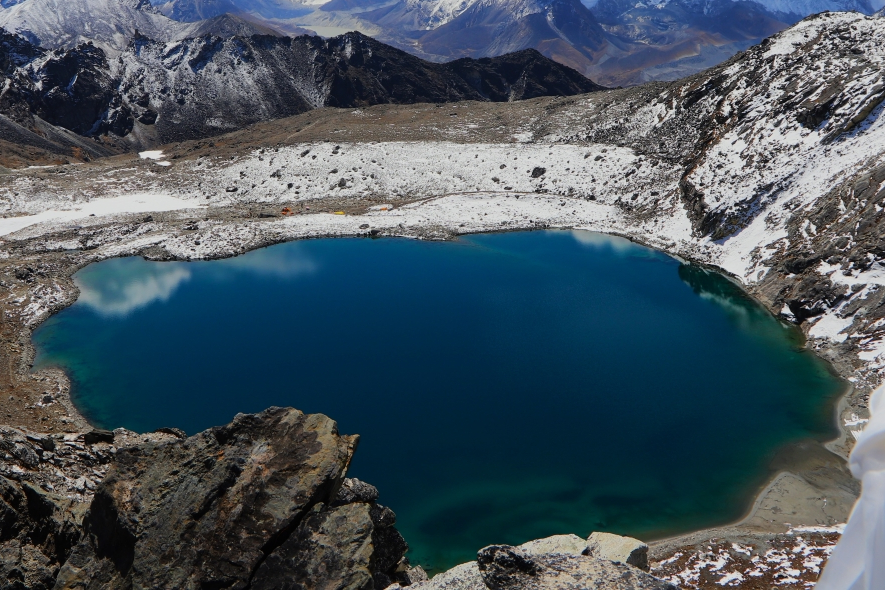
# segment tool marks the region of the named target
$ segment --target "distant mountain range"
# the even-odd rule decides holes
[[[282,37],[263,35],[227,38],[211,35],[165,43],[138,34],[123,51],[109,58],[103,50],[89,43],[73,49],[44,50],[23,37],[0,30],[0,138],[59,153],[77,148],[94,157],[122,150],[217,135],[261,121],[277,119],[325,106],[360,107],[381,104],[441,103],[468,100],[502,102],[545,96],[575,95],[602,89],[577,72],[550,60],[532,49],[495,58],[458,60],[445,64],[430,63],[355,32],[327,40],[316,36]]]
[[[18,3],[0,12],[0,28],[22,35],[34,44],[49,48],[72,48],[82,43],[91,42],[106,51],[116,52],[124,50],[136,33],[161,41],[172,41],[208,35],[215,35],[224,37],[263,34],[281,35],[277,28],[264,24],[264,19],[239,12],[215,14],[211,17],[190,22],[180,22],[163,15],[146,0],[0,0]],[[313,34],[306,30],[298,30],[299,34]]]
[[[329,37],[355,30],[427,60],[440,62],[463,57],[482,58],[532,48],[606,86],[632,85],[652,80],[672,80],[713,66],[814,12],[854,10],[871,15],[883,0],[369,0],[0,0],[0,27],[23,35],[34,43],[51,48],[70,48],[89,40],[109,52],[123,51],[136,31],[155,40],[174,41],[211,34],[223,37],[263,34],[296,36],[309,33]]]
[[[377,38],[430,59],[443,59],[462,56],[479,57],[533,46],[549,57],[574,68],[604,85],[631,85],[651,80],[672,80],[713,66],[812,13],[824,10],[857,10],[868,14],[874,11],[868,0],[766,0],[759,2],[724,0],[599,0],[589,7],[578,0],[399,0],[393,4],[359,12],[358,17],[382,29]]]

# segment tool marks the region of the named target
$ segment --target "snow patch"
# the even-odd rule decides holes
[[[96,199],[84,204],[79,208],[67,210],[47,210],[37,214],[0,219],[0,235],[7,235],[36,224],[47,222],[65,222],[93,216],[104,216],[116,214],[150,212],[157,212],[195,208],[201,206],[197,202],[184,200],[179,198],[161,194],[136,194],[104,199]]]

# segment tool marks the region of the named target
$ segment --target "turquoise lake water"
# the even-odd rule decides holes
[[[515,544],[552,534],[609,531],[648,539],[727,522],[741,516],[767,477],[773,454],[793,442],[835,436],[833,404],[844,388],[823,363],[802,348],[801,333],[777,321],[723,277],[623,240],[582,231],[477,235],[446,243],[395,239],[326,239],[283,244],[220,262],[156,263],[134,258],[109,260],[87,267],[75,275],[83,293],[77,303],[47,321],[34,335],[38,367],[58,366],[69,372],[75,404],[95,425],[146,431],[169,425],[192,433],[227,422],[238,412],[258,412],[273,404],[326,414],[338,421],[341,432],[362,435],[351,474],[379,487],[381,502],[394,508],[413,561],[435,571],[474,558],[476,550],[491,543]]]

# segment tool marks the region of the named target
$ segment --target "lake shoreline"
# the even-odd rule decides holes
[[[652,542],[653,552],[663,547],[672,547],[681,543],[686,545],[694,539],[725,534],[741,535],[749,533],[780,534],[787,532],[793,524],[818,524],[823,515],[812,502],[796,503],[797,497],[810,488],[800,469],[798,475],[789,470],[777,473],[756,495],[746,515],[736,522],[657,540]],[[53,380],[59,384],[57,398],[65,408],[65,418],[69,421],[56,425],[56,431],[84,431],[87,421],[70,401],[70,382],[59,370],[49,370],[50,375],[45,371],[29,376],[41,380]],[[78,269],[104,258],[96,257],[85,263],[67,267],[63,271],[69,287],[53,306],[53,314],[73,303],[79,294],[71,278]],[[814,479],[816,484],[832,484],[829,489],[836,491],[850,484],[850,475],[845,467],[843,458],[841,468],[829,464],[827,477]],[[19,336],[27,335],[27,344],[19,360],[19,367],[29,367],[35,355],[29,336],[33,330],[51,315],[47,314],[39,322],[21,326]],[[828,513],[834,516],[847,516],[854,498],[844,494],[833,498]],[[793,523],[787,520],[768,518],[784,503],[802,509],[803,514],[792,519],[805,522]],[[840,437],[827,443],[837,453],[846,446],[839,441],[850,436],[848,428],[839,420]],[[450,233],[442,236],[438,231],[432,236],[399,232],[398,237],[442,239],[456,239],[462,234]],[[623,232],[609,232],[673,256],[673,253]],[[848,386],[834,406],[835,413],[843,411],[847,400],[857,390]],[[327,237],[366,237],[366,232],[356,233],[337,233],[330,235],[313,235],[290,238],[297,239]],[[674,257],[723,272],[714,266],[685,256],[684,253],[676,253]],[[501,228],[497,231],[524,231],[530,229],[548,229],[536,227]],[[257,245],[250,250],[290,240],[286,239]],[[217,258],[226,258],[242,252],[221,253]],[[764,305],[763,301],[744,288],[744,292]],[[767,517],[754,518],[761,510]],[[492,233],[487,230],[463,233]],[[548,227],[551,229],[572,229],[568,227],[559,228]],[[793,478],[785,478],[783,474],[790,474]],[[121,255],[132,255],[127,251]],[[780,488],[774,485],[780,481]],[[811,470],[819,469],[819,464]]]

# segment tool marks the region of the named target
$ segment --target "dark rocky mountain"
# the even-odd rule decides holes
[[[457,4],[427,3],[404,0],[391,6],[361,13],[360,17],[384,28],[384,36],[405,47],[410,46],[428,55],[440,57],[484,57],[529,48],[539,48],[545,55],[559,57],[562,63],[579,62],[579,58],[569,55],[575,53],[591,55],[605,44],[604,32],[588,9],[578,0],[554,0],[550,2],[535,0],[479,0]]]
[[[600,0],[589,9],[581,0],[321,0],[153,0],[65,0],[1,0],[0,27],[24,35],[36,44],[52,48],[72,48],[88,40],[110,53],[122,52],[136,32],[155,40],[169,42],[209,35],[224,37],[264,34],[297,36],[316,32],[325,36],[356,30],[424,59],[441,62],[464,57],[484,58],[531,48],[607,86],[633,85],[652,80],[673,80],[713,66],[812,13],[828,10],[856,10],[869,14],[874,10],[869,0]]]
[[[0,140],[18,146],[17,151],[27,146],[57,154],[78,155],[82,158],[106,156],[119,151],[119,147],[89,140],[82,136],[98,136],[111,133],[120,137],[132,130],[131,118],[116,88],[116,83],[108,69],[104,53],[93,45],[83,45],[79,50],[47,52],[19,36],[11,35],[0,29],[0,84],[6,89],[0,96]]]
[[[478,0],[454,19],[421,37],[420,43],[428,52],[441,55],[455,47],[455,54],[470,56],[489,56],[529,48],[539,48],[551,56],[558,56],[562,62],[574,61],[568,56],[576,52],[591,57],[606,44],[604,32],[588,9],[578,0],[556,0],[541,3],[534,0]]]
[[[102,50],[88,43],[71,50],[44,51],[21,37],[3,32],[0,43],[0,62],[8,89],[0,98],[0,114],[19,127],[17,132],[23,140],[27,132],[39,134],[43,123],[83,136],[114,139],[124,137],[135,146],[212,136],[260,121],[293,115],[324,106],[343,107],[471,100],[501,102],[553,95],[574,95],[602,88],[572,70],[529,50],[491,59],[465,59],[446,64],[429,63],[355,32],[328,40],[310,36],[283,38],[270,35],[226,38],[206,36],[168,44],[138,36],[119,57],[110,60]]]
[[[224,38],[240,36],[245,37],[256,35],[285,36],[280,31],[260,21],[255,20],[245,15],[225,13],[208,19],[196,21],[187,33],[187,37],[193,38],[211,35]],[[303,34],[310,34],[307,30]]]

